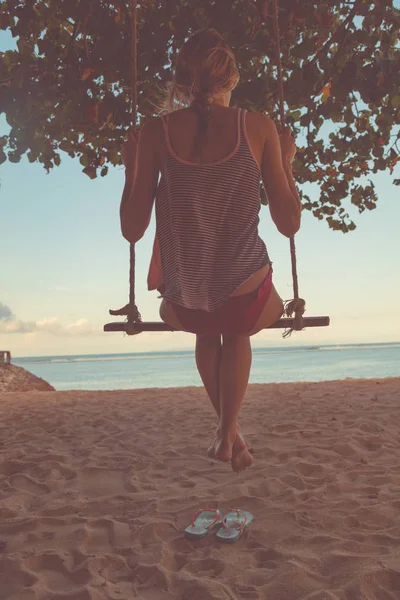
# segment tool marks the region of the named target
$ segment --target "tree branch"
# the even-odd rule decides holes
[[[312,60],[305,64],[303,64],[303,68],[306,66],[315,64],[319,58],[320,55],[325,51],[334,43],[339,36],[339,33],[344,33],[344,39],[347,32],[346,27],[353,19],[356,15],[357,9],[358,9],[359,1],[355,0],[353,7],[349,14],[346,18],[338,27],[333,33],[332,35],[323,45],[317,52]]]

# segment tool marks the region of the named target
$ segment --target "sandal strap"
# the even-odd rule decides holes
[[[207,527],[207,529],[213,527],[220,519],[220,511],[217,509],[200,509],[193,515],[191,523],[194,528],[195,526],[195,522],[198,516],[204,512],[215,513],[215,518],[213,522]]]
[[[247,520],[246,514],[241,510],[239,509],[228,509],[224,514],[223,516],[222,523],[224,529],[231,528],[235,527],[239,532],[243,530],[245,527]],[[238,518],[237,523],[228,525],[227,527],[227,518],[230,513],[237,513],[237,516],[242,518],[241,523]]]

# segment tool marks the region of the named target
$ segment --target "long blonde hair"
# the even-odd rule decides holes
[[[196,145],[198,149],[202,138],[207,130],[209,118],[209,108],[214,96],[232,91],[236,86],[239,80],[239,75],[234,54],[232,50],[226,43],[221,35],[214,29],[202,29],[193,34],[184,44],[178,55],[173,79],[167,86],[165,98],[160,110],[162,115],[184,107],[191,106],[196,110],[200,120],[200,135]]]

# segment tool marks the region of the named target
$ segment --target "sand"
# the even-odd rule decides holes
[[[167,600],[398,600],[400,596],[400,379],[332,382],[249,386],[241,424],[246,439],[254,449],[254,467],[238,475],[231,472],[229,466],[211,461],[205,453],[214,433],[215,419],[203,389],[193,388],[100,392],[35,392],[0,394],[0,598],[10,600],[90,600],[116,599]],[[181,533],[199,507],[238,507],[253,512],[255,519],[238,544],[220,545],[212,534],[197,542],[187,541]]]

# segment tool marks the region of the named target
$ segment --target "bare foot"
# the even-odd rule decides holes
[[[233,451],[234,455],[239,453],[246,448],[249,453],[252,454],[254,453],[253,449],[246,446],[245,442],[240,432],[240,427],[238,424],[237,433],[237,441],[235,441],[235,447]],[[220,434],[220,429],[218,428],[216,432],[216,436],[212,444],[207,451],[207,455],[212,459],[216,459],[216,450]]]
[[[244,470],[249,467],[253,464],[253,459],[247,447],[243,438],[240,433],[238,433],[234,444],[231,463],[233,471],[238,473]]]
[[[231,462],[233,455],[233,447],[237,436],[237,432],[235,430],[234,432],[223,437],[219,435],[217,438],[215,449],[215,456],[216,460],[223,462]]]

